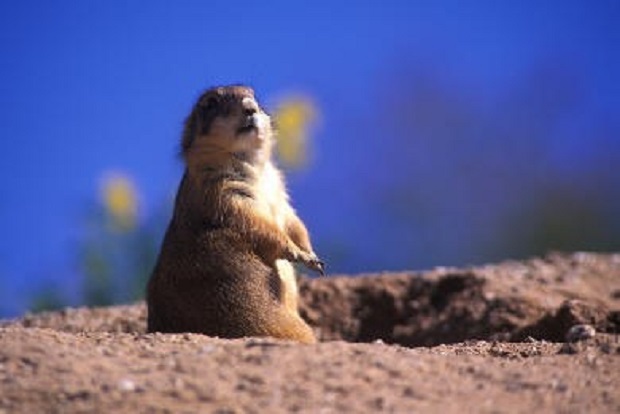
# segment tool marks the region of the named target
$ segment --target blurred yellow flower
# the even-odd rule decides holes
[[[114,229],[121,231],[128,231],[132,229],[136,226],[138,206],[138,201],[137,192],[133,182],[128,175],[116,172],[114,173],[108,173],[104,175],[101,190],[101,198],[106,212],[111,219],[111,224]]]
[[[309,130],[316,120],[318,111],[316,107],[308,97],[300,95],[296,95],[283,99],[277,107],[273,115],[274,120],[277,128],[276,141],[276,151],[279,158],[285,166],[293,168],[301,168],[305,166],[309,159]]]

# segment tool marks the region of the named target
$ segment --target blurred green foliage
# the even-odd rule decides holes
[[[90,306],[100,306],[133,301],[140,299],[144,296],[144,290],[157,255],[162,230],[165,226],[163,217],[157,216],[141,220],[138,214],[140,208],[137,188],[129,175],[120,173],[105,174],[102,185],[98,205],[90,211],[82,241],[78,251],[79,269],[83,277],[83,304]]]
[[[83,218],[76,256],[77,273],[81,279],[79,283],[80,291],[77,305],[100,306],[131,302],[143,298],[146,284],[157,255],[162,231],[165,226],[164,214],[157,214],[141,220],[139,214],[140,208],[138,190],[129,174],[118,172],[103,174],[98,200],[92,204]],[[48,283],[42,287],[32,299],[30,309],[34,311],[51,310],[61,308],[68,305],[70,301],[67,296],[59,287]],[[167,211],[171,208],[167,204],[163,210]]]

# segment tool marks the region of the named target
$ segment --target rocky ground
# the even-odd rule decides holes
[[[0,324],[0,413],[140,412],[208,413],[349,412],[585,412],[620,413],[620,254],[609,255],[578,253],[465,269],[442,268],[423,273],[405,272],[301,280],[302,312],[323,342],[312,346],[255,338],[228,340],[189,334],[171,335],[145,334],[145,308],[143,304],[94,309],[75,309],[32,315]]]

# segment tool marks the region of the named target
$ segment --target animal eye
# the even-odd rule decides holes
[[[214,96],[210,96],[205,100],[201,103],[201,106],[207,110],[211,110],[215,109],[218,105],[219,104],[219,100],[215,97]]]

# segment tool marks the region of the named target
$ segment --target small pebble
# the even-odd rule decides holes
[[[596,331],[594,327],[590,325],[586,324],[579,324],[571,327],[566,334],[566,342],[576,342],[586,340],[592,338],[596,335]]]
[[[136,386],[134,382],[128,379],[124,379],[119,381],[118,386],[119,390],[126,392],[132,392],[136,390]]]
[[[217,350],[217,348],[216,346],[211,344],[207,344],[207,345],[202,346],[200,350],[201,353],[209,354]]]

